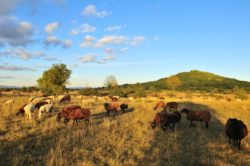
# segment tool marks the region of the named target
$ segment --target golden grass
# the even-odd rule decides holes
[[[12,97],[6,95],[0,98],[1,107],[0,126],[0,165],[116,165],[176,165],[250,165],[250,135],[242,141],[242,150],[240,151],[229,145],[227,138],[224,133],[224,124],[229,117],[235,117],[243,120],[250,129],[250,101],[235,101],[233,97],[219,94],[214,95],[200,94],[196,94],[185,96],[186,94],[178,93],[175,98],[170,98],[163,94],[166,101],[178,101],[180,104],[180,108],[187,107],[194,109],[208,109],[212,112],[213,117],[208,130],[204,128],[204,124],[199,124],[194,128],[188,128],[189,123],[184,115],[182,117],[181,126],[177,127],[175,131],[163,131],[159,129],[152,130],[150,124],[155,114],[153,108],[156,101],[147,99],[142,100],[138,99],[132,102],[127,101],[132,111],[115,117],[107,117],[103,108],[102,102],[97,102],[92,105],[92,113],[91,122],[89,126],[84,125],[83,123],[73,126],[72,122],[66,125],[62,122],[58,123],[55,119],[56,114],[51,113],[42,120],[35,119],[31,120],[15,116],[16,110],[24,103],[28,101],[28,96]],[[12,98],[16,101],[11,107],[2,104],[7,100]],[[82,102],[75,97],[71,104],[81,104]],[[232,101],[224,100],[229,97],[232,97]]]

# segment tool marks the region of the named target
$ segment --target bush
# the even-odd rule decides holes
[[[119,88],[114,88],[116,89],[112,89],[110,92],[111,97],[112,96],[116,96],[125,97],[128,95],[126,93],[123,89]]]
[[[245,92],[244,88],[235,87],[234,90],[235,99],[236,98],[243,100],[244,100],[248,99],[248,95],[246,91]]]
[[[96,89],[90,88],[86,88],[79,91],[80,96],[81,95],[88,96],[94,95],[98,95],[98,91]]]

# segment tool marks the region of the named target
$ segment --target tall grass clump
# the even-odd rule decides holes
[[[235,98],[237,98],[243,100],[247,100],[248,99],[248,95],[244,88],[235,87],[234,90],[234,94]]]

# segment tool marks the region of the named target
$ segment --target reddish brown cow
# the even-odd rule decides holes
[[[113,102],[117,102],[118,100],[118,98],[111,96],[110,97]]]
[[[156,110],[162,108],[166,107],[165,106],[165,102],[164,101],[160,101],[155,105],[154,110]]]
[[[110,116],[110,112],[113,111],[117,112],[115,113],[117,114],[119,110],[120,106],[118,102],[113,102],[109,103],[104,103],[104,107],[107,112],[108,116]]]
[[[90,113],[90,109],[82,108],[76,108],[74,109],[70,110],[72,111],[62,111],[58,114],[57,118],[58,122],[63,116],[65,120],[64,121],[64,122],[68,122],[71,119],[75,121],[73,122],[78,122],[79,120],[83,120],[83,119],[87,122],[85,123],[89,123]]]
[[[24,107],[28,104],[25,104],[21,106],[16,114],[17,116],[20,115],[24,116],[25,112]]]
[[[166,120],[168,116],[168,113],[164,111],[162,111],[157,113],[156,113],[155,117],[152,123],[151,122],[151,126],[153,129],[157,127],[158,126],[162,127],[162,126]]]
[[[177,111],[178,105],[178,103],[176,102],[168,102],[165,107],[165,111],[170,110],[168,111],[173,111],[171,110],[176,111]]]
[[[66,102],[70,102],[71,98],[72,97],[68,94],[64,96],[59,102],[60,103]]]

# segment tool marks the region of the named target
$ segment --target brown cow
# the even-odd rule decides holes
[[[24,107],[28,104],[25,104],[21,106],[16,114],[17,116],[21,114],[23,117],[25,113]]]
[[[110,103],[104,103],[104,107],[107,112],[108,116],[110,116],[110,112],[113,111],[117,112],[116,113],[116,116],[119,110],[120,106],[121,105],[117,102],[112,102]]]
[[[178,105],[178,103],[176,102],[168,102],[166,105],[164,110],[167,111],[173,111],[171,110],[176,111],[177,111]]]
[[[65,95],[60,99],[59,103],[68,102],[70,102],[71,98],[72,97],[68,94],[66,95]]]
[[[113,102],[117,102],[118,100],[118,98],[113,96],[110,96],[110,98]]]
[[[165,108],[165,102],[164,101],[160,101],[155,105],[154,110],[156,110],[160,108]]]
[[[38,109],[40,109],[41,106],[48,104],[48,102],[47,101],[43,101],[41,102],[37,102],[39,103],[35,104],[35,108]]]
[[[168,113],[164,111],[162,111],[157,113],[156,113],[155,117],[152,123],[151,122],[151,126],[153,129],[157,127],[158,126],[162,127],[164,123],[167,119],[168,115]]]
[[[90,109],[82,108],[78,108],[74,107],[76,108],[72,109],[63,110],[59,113],[57,117],[57,121],[58,121],[63,117],[64,117],[64,121],[65,123],[69,121],[71,119],[75,122],[79,122],[77,121],[82,120],[84,119],[86,123],[89,123],[90,113]]]
[[[244,123],[244,122],[235,118],[229,118],[225,126],[225,132],[229,139],[229,144],[231,144],[231,139],[233,140],[233,144],[236,148],[237,146],[240,151],[241,145],[241,140],[247,136],[248,134],[247,126]]]

